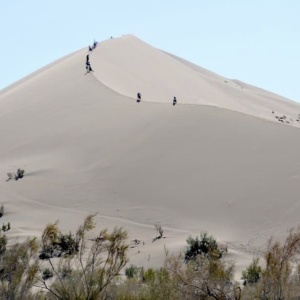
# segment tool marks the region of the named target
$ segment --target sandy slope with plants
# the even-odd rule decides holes
[[[207,231],[229,247],[228,257],[237,260],[238,272],[248,263],[251,256],[260,253],[270,235],[284,237],[288,228],[298,225],[300,209],[298,197],[300,193],[299,174],[300,123],[296,120],[300,110],[298,104],[271,93],[234,80],[227,79],[150,46],[132,36],[101,42],[89,56],[94,72],[84,77],[86,49],[78,51],[44,68],[0,92],[0,165],[0,198],[5,207],[4,223],[10,221],[12,228],[8,236],[22,238],[29,235],[39,235],[46,224],[58,220],[63,230],[74,230],[88,213],[98,212],[97,223],[102,227],[123,226],[129,230],[130,238],[141,240],[139,245],[131,244],[130,257],[132,263],[157,266],[164,258],[164,245],[171,251],[184,250],[186,237]],[[6,182],[6,174],[18,168],[25,169],[25,176],[22,180]],[[166,238],[151,242],[156,235],[154,223],[161,223]],[[142,92],[142,103],[136,103],[136,92]],[[179,105],[172,106],[173,95],[177,97]],[[275,118],[285,116],[281,123]]]

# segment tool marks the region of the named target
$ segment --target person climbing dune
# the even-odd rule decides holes
[[[86,70],[87,70],[85,74],[86,76],[87,73],[94,72],[91,66],[90,61],[87,61],[86,64]]]
[[[173,99],[173,105],[174,107],[177,103],[177,100],[175,96]]]
[[[95,40],[94,40],[93,44],[93,48],[94,50],[97,46],[98,42]]]

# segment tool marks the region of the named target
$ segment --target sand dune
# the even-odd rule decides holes
[[[271,235],[282,237],[288,228],[298,225],[300,209],[298,198],[300,191],[299,183],[300,165],[298,158],[300,145],[300,132],[297,120],[300,108],[298,104],[274,94],[235,80],[230,80],[152,47],[131,35],[101,42],[89,56],[94,72],[84,76],[86,49],[78,51],[48,66],[0,92],[0,165],[0,198],[8,213],[1,219],[12,224],[11,236],[39,235],[46,223],[58,220],[65,230],[74,229],[88,212],[98,212],[98,224],[105,227],[124,226],[129,230],[131,239],[140,239],[146,243],[131,249],[131,261],[138,264],[156,265],[163,260],[165,244],[172,251],[184,248],[187,236],[207,231],[229,246],[230,254],[238,259],[239,272],[254,253],[258,255]],[[6,182],[6,173],[19,168],[25,168],[26,175],[22,180]],[[151,243],[155,233],[152,225],[157,222],[162,224],[167,238]],[[136,103],[135,97],[138,91],[142,93],[142,103]],[[177,97],[179,105],[172,106],[173,95]],[[275,116],[284,116],[283,125]]]
[[[232,110],[237,111],[267,119],[274,120],[274,115],[270,114],[273,109],[277,114],[287,115],[295,120],[300,112],[299,105],[282,97],[245,84],[241,82],[225,78],[198,66],[152,47],[133,36],[125,36],[121,38],[109,40],[102,42],[100,46],[93,55],[93,63],[97,71],[95,75],[97,79],[109,87],[123,95],[130,97],[135,97],[137,90],[141,92],[145,101],[165,103],[170,103],[175,95],[182,104],[203,104],[225,108]]]

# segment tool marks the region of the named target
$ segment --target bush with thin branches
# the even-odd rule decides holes
[[[278,300],[291,299],[296,299],[296,297],[300,296],[300,278],[297,270],[300,270],[299,264],[297,264],[297,259],[299,259],[300,251],[300,226],[297,230],[291,229],[285,241],[281,243],[273,238],[269,239],[267,250],[264,255],[264,267],[261,267],[261,272],[257,281],[250,286],[245,288],[244,295],[251,295],[247,299],[253,298]],[[258,263],[255,267],[256,271],[259,269]],[[253,263],[247,268],[253,268]]]
[[[53,283],[49,286],[45,279],[40,278],[40,287],[48,291],[46,299],[105,299],[106,291],[113,279],[117,277],[127,262],[126,254],[128,249],[127,240],[127,232],[121,228],[116,228],[110,232],[106,229],[101,231],[88,248],[87,245],[87,233],[95,227],[94,219],[95,215],[89,215],[78,229],[75,235],[75,240],[78,245],[78,250],[69,255],[65,255],[61,257],[58,264],[54,263],[51,257],[45,258],[45,263],[48,263],[48,267],[53,273]],[[47,247],[59,239],[59,231],[56,225],[52,226],[47,226],[43,235],[43,247]]]
[[[12,247],[4,252],[0,256],[0,298],[4,300],[19,299],[36,299],[37,295],[33,293],[32,288],[38,281],[39,263],[37,254],[38,250],[38,245],[36,240],[35,238],[29,239],[23,243],[13,245]]]

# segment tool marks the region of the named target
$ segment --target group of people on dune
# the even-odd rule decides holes
[[[93,73],[93,70],[91,66],[89,58],[89,53],[86,57],[86,70],[87,70],[85,74],[85,75],[90,72],[92,71]],[[90,46],[88,48],[90,52],[94,50],[97,46],[98,43],[95,39],[92,46],[88,45]]]
[[[141,102],[141,96],[142,96],[140,92],[138,92],[137,95],[137,101],[138,103]],[[177,103],[177,99],[174,95],[173,101],[173,105],[174,107]]]
[[[87,54],[86,59],[86,70],[87,70],[85,74],[92,72],[93,72],[93,70],[91,66],[89,58],[89,54]],[[98,42],[94,40],[94,42],[92,48],[89,44],[89,51],[93,51],[97,46]],[[138,103],[141,102],[141,98],[142,96],[140,92],[138,92],[137,95],[137,101]],[[173,105],[174,107],[177,103],[177,99],[174,95],[173,101]]]

